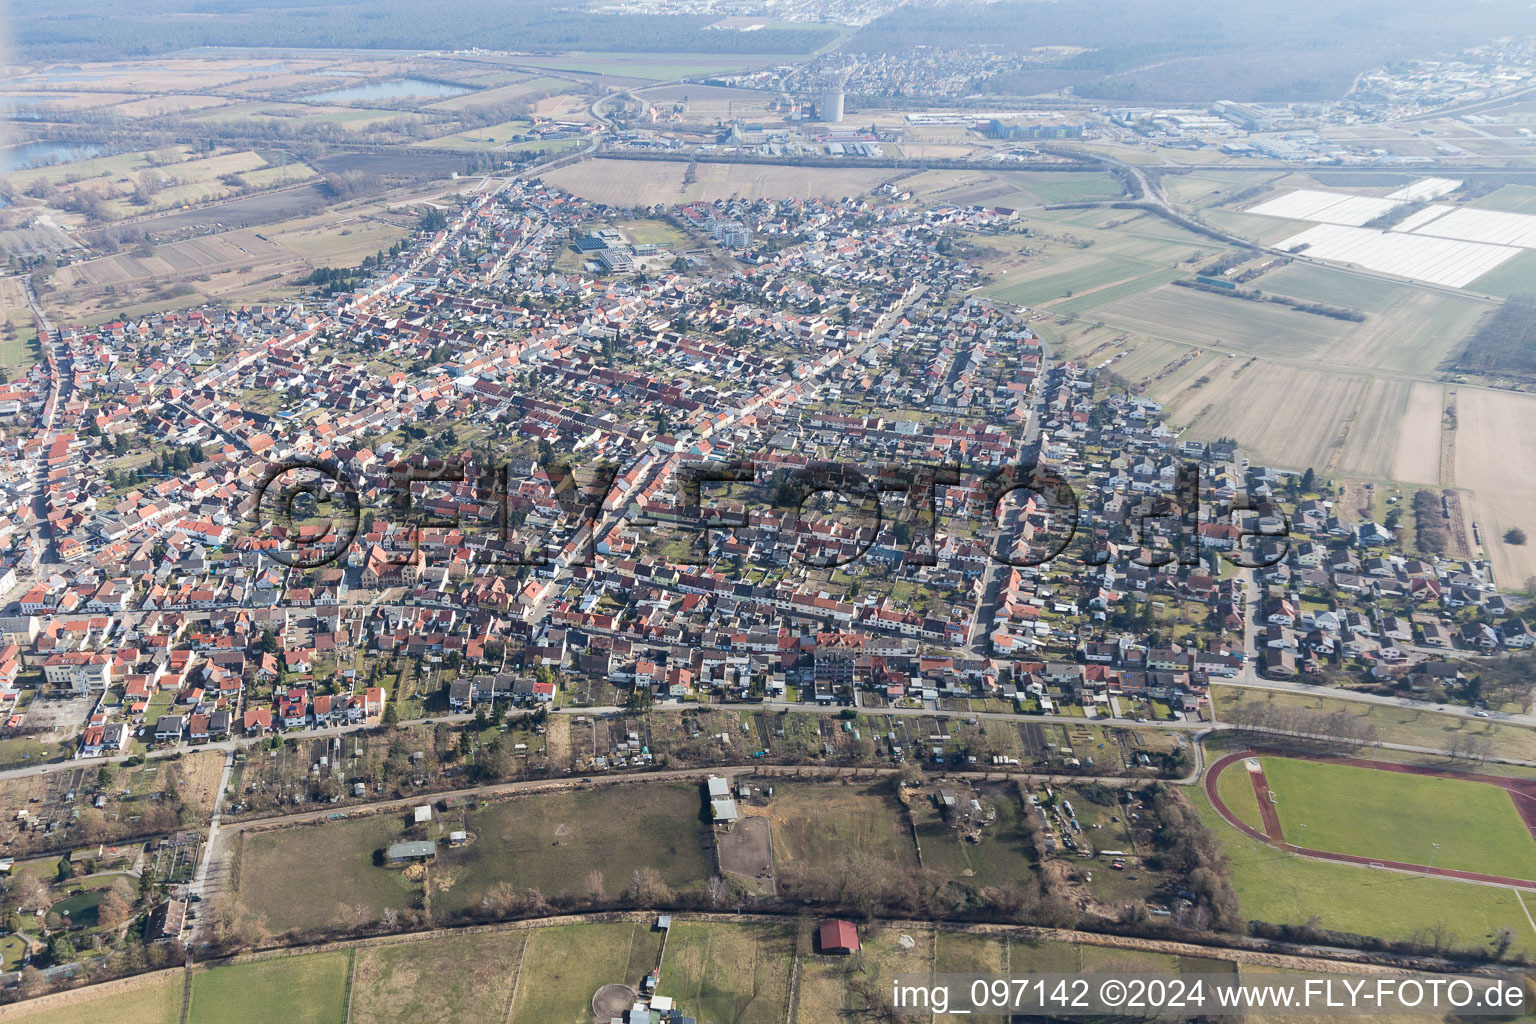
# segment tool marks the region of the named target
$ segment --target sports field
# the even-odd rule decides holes
[[[1242,765],[1233,765],[1221,773],[1217,781],[1217,787],[1220,798],[1233,813],[1244,823],[1256,829],[1263,830],[1263,824],[1250,774]]]
[[[1206,799],[1203,788],[1197,786],[1188,793],[1206,824],[1220,839],[1228,857],[1241,915],[1245,920],[1298,925],[1312,922],[1322,928],[1394,939],[1423,939],[1437,928],[1444,928],[1462,944],[1483,945],[1502,928],[1509,928],[1516,937],[1513,948],[1536,949],[1536,935],[1524,913],[1513,889],[1376,869],[1297,856],[1245,836],[1219,816]],[[1248,773],[1238,764],[1222,774],[1249,785]],[[1307,843],[1312,844],[1310,822]]]
[[[1264,757],[1262,763],[1287,841],[1312,849],[1415,864],[1427,864],[1433,855],[1434,866],[1525,879],[1536,879],[1536,845],[1508,793],[1492,784],[1285,758]]]

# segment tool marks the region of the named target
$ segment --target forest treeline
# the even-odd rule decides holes
[[[507,50],[753,54],[805,54],[833,40],[836,30],[822,27],[770,27],[751,32],[717,31],[706,27],[717,18],[700,15],[619,15],[587,10],[573,12],[568,5],[542,0],[465,0],[448,8],[429,0],[394,0],[387,4],[328,3],[311,0],[269,0],[257,5],[238,0],[146,0],[129,8],[106,0],[54,0],[48,4],[18,5],[10,12],[13,41],[23,55],[38,59],[108,60],[159,54],[203,46],[413,50],[481,48]]]

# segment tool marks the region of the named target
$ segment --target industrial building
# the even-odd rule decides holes
[[[994,117],[988,122],[987,134],[990,138],[1012,140],[1078,139],[1084,137],[1084,125],[1060,124],[1030,125],[1008,124]]]
[[[842,121],[844,116],[844,92],[840,89],[829,89],[823,92],[819,109],[820,121],[830,123],[837,123]]]

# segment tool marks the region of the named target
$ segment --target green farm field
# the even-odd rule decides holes
[[[509,143],[514,136],[526,133],[532,122],[524,119],[519,119],[479,128],[430,140],[425,140],[416,144],[423,146],[460,148],[468,150],[489,150]]]
[[[1242,171],[1211,169],[1181,174],[1167,174],[1162,177],[1161,182],[1165,195],[1174,203],[1186,205],[1204,206],[1221,203],[1234,194],[1269,183],[1284,176],[1284,172],[1265,174]]]
[[[1001,300],[1027,306],[1041,306],[1121,283],[1138,280],[1150,271],[1143,263],[1111,257],[1069,257],[1047,264],[1027,267],[1022,272],[1012,271],[988,287],[989,293]]]
[[[271,1024],[274,1020],[290,1024],[345,1024],[347,1017],[347,998],[353,951],[339,951],[301,956],[280,957],[222,967],[194,974],[187,1024]]]
[[[1488,194],[1471,201],[1468,205],[1481,208],[1519,213],[1536,214],[1536,186],[1515,184],[1507,184]]]
[[[1536,879],[1536,845],[1507,792],[1491,784],[1292,759],[1264,757],[1262,763],[1287,840],[1315,849],[1421,865],[1433,858],[1436,866],[1525,879]]]
[[[452,111],[475,107],[505,103],[573,88],[574,83],[568,79],[545,76],[530,76],[500,86],[443,100],[429,105],[428,109]]]
[[[37,359],[39,352],[36,326],[20,280],[14,277],[0,278],[0,363],[13,377],[24,372]]]
[[[1019,191],[998,197],[995,201],[996,205],[1008,207],[1115,199],[1125,194],[1119,181],[1109,174],[1097,172],[1066,172],[1036,171],[1032,172],[1000,172],[997,176],[1002,182],[1015,186]]]
[[[1248,301],[1187,288],[1165,286],[1124,301],[1112,302],[1096,307],[1095,317],[1114,327],[1200,346],[1214,346],[1294,359],[1308,359],[1336,345],[1349,331],[1350,324],[1325,317],[1306,314],[1275,305]]]
[[[1298,261],[1269,271],[1253,281],[1252,287],[1304,300],[1357,309],[1370,313],[1389,312],[1415,292],[1411,286],[1386,280],[1342,271],[1323,265]]]
[[[329,215],[287,222],[266,233],[271,240],[318,266],[352,266],[382,250],[386,250],[397,241],[407,236],[408,232],[392,224],[360,216],[340,219]]]
[[[1536,251],[1526,250],[1478,278],[1468,286],[1470,290],[1500,297],[1506,297],[1513,294],[1528,294],[1536,289]]]
[[[1305,230],[1310,226],[1307,222],[1271,217],[1222,208],[1214,208],[1201,211],[1201,220],[1213,227],[1228,231],[1247,239],[1265,245],[1274,245]]]

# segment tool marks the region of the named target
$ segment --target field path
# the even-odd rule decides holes
[[[1253,783],[1265,825],[1264,831],[1251,826],[1230,810],[1220,796],[1217,783],[1221,772],[1237,762],[1260,756],[1258,752],[1249,750],[1225,755],[1210,766],[1203,783],[1206,796],[1223,819],[1249,837],[1288,852],[1311,858],[1360,865],[1536,891],[1536,881],[1317,850],[1298,846],[1267,834],[1272,827],[1276,837],[1280,836],[1278,817],[1270,801],[1267,786],[1261,773],[1254,773]],[[1356,758],[1285,754],[1300,759],[1468,781],[1468,776],[1427,766],[1406,765]],[[1536,836],[1536,781],[1489,776],[1474,780],[1499,786],[1509,793],[1527,826]]]

